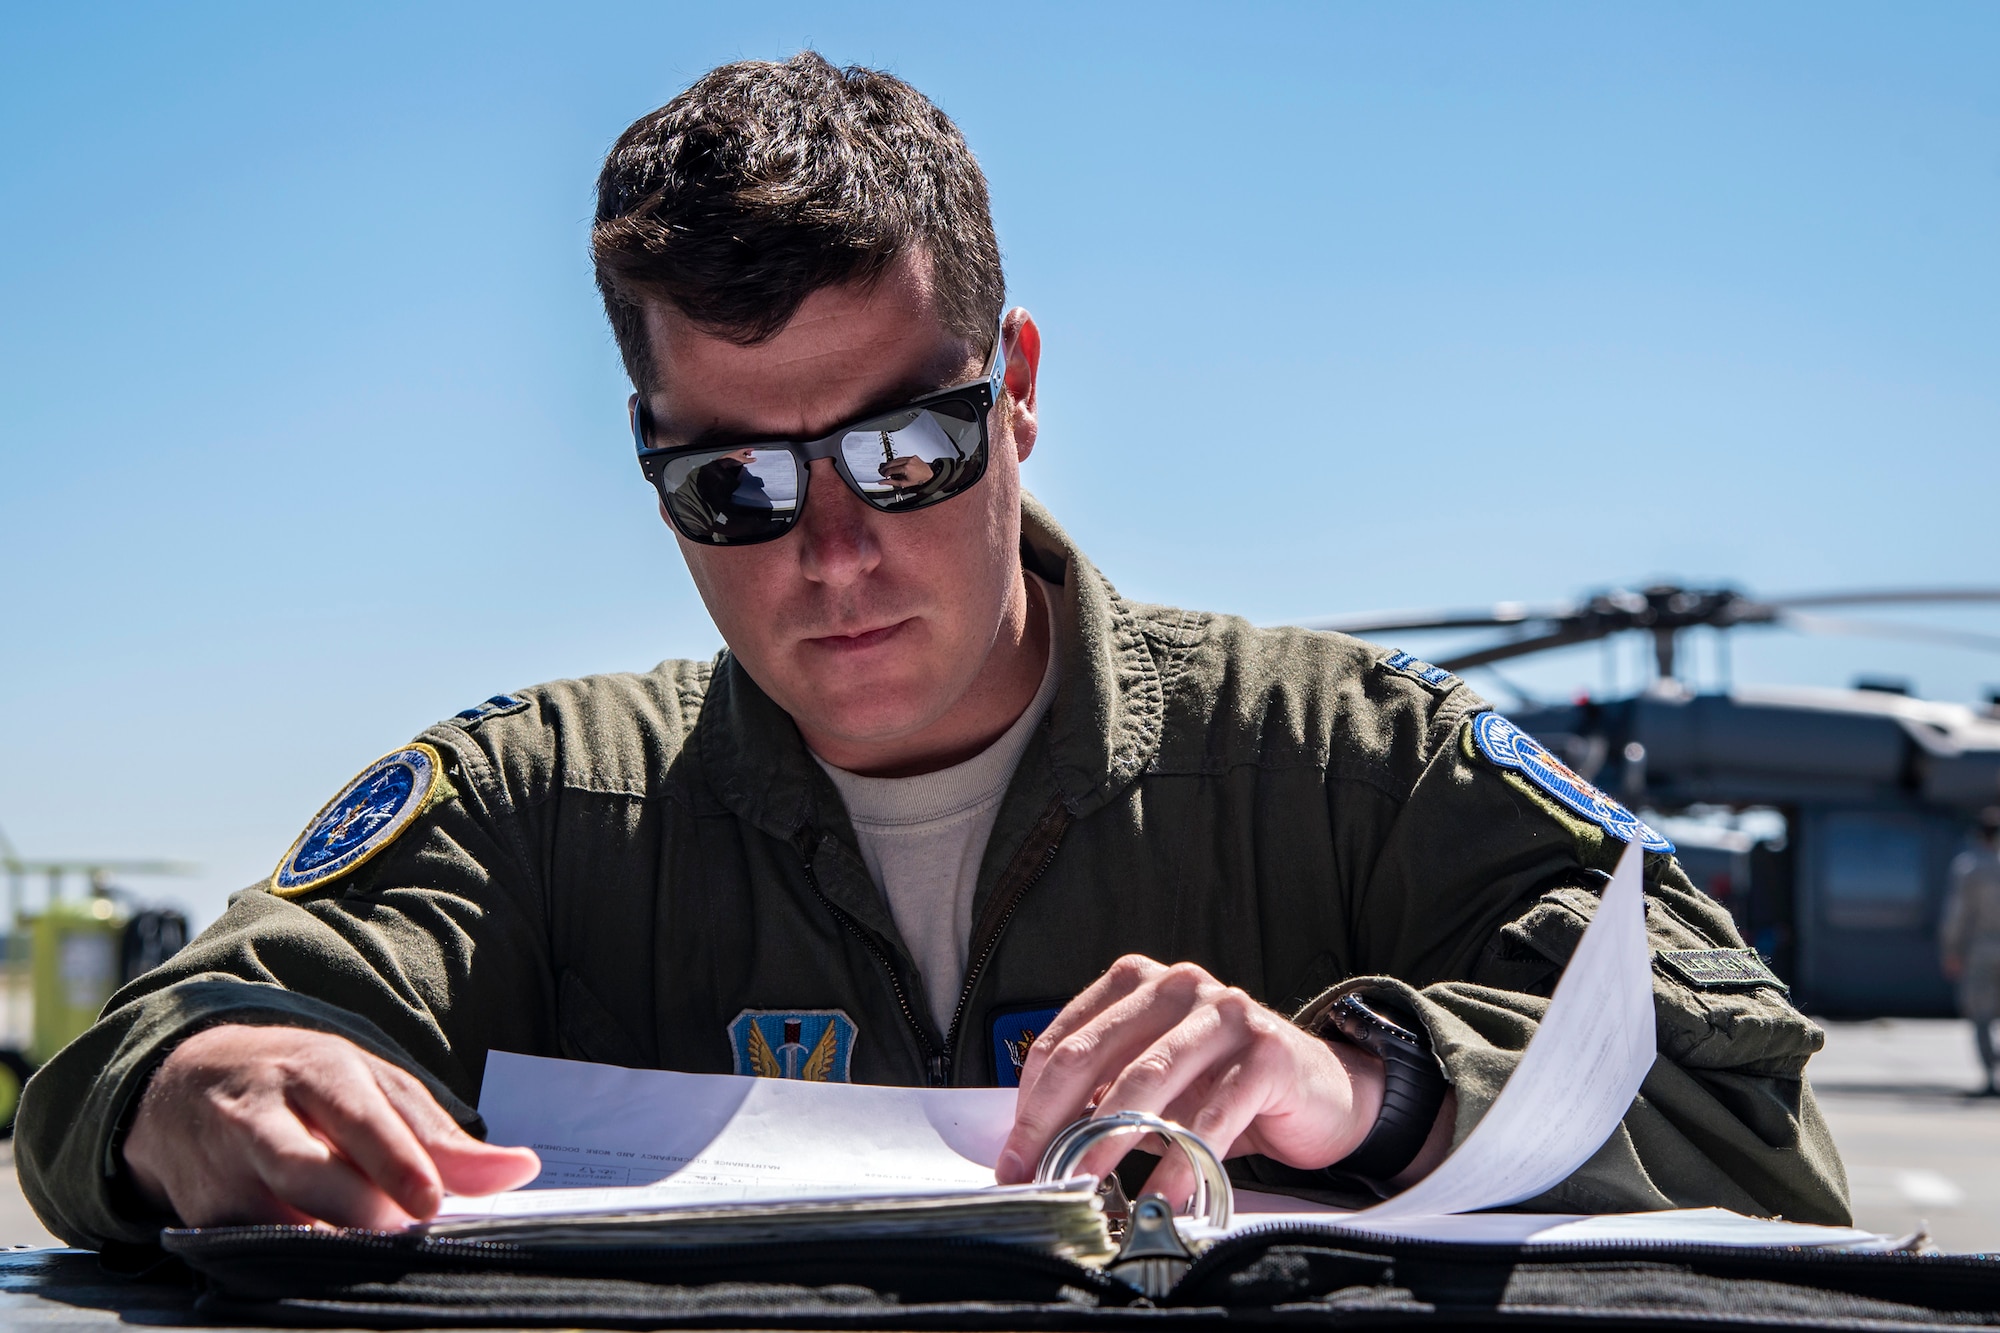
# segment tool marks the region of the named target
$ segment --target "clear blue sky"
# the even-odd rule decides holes
[[[1271,620],[1388,607],[1552,599],[1664,574],[1776,593],[1836,586],[2000,581],[2000,5],[1304,5],[14,5],[0,14],[0,823],[26,854],[174,855],[203,871],[167,889],[208,919],[230,889],[264,876],[307,817],[358,768],[439,717],[513,686],[717,649],[623,436],[624,382],[590,285],[584,245],[598,160],[621,128],[716,62],[818,49],[905,75],[957,118],[989,173],[1013,295],[1045,329],[1044,435],[1026,477],[1127,594]],[[1864,670],[1905,675],[1929,696],[1970,700],[2000,676],[2000,654],[1744,632],[1735,641],[1736,680],[1840,685]],[[1551,692],[1604,685],[1602,654],[1583,649],[1519,673]],[[1929,618],[2000,633],[2000,614]]]

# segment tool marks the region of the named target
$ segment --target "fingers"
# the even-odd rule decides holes
[[[347,1166],[372,1185],[407,1218],[427,1218],[435,1214],[444,1189],[430,1154],[413,1131],[407,1114],[386,1096],[378,1077],[351,1078],[302,1080],[292,1088],[292,1098],[301,1117]],[[295,1196],[279,1189],[280,1196],[291,1200]]]
[[[381,1090],[433,1164],[442,1187],[455,1193],[469,1195],[498,1193],[530,1182],[541,1171],[540,1157],[528,1148],[488,1145],[468,1134],[436,1101],[425,1086],[405,1071],[380,1061],[375,1072]],[[436,1202],[418,1217],[434,1216]]]
[[[1215,1001],[1196,1007],[1129,1062],[1108,1088],[1096,1099],[1098,1115],[1132,1110],[1160,1115],[1193,1130],[1187,1112],[1202,1105],[1219,1076],[1237,1059],[1241,1040],[1240,1026]],[[1079,1164],[1080,1172],[1102,1174],[1114,1168],[1123,1153],[1135,1146],[1128,1136],[1098,1144]],[[1201,1135],[1218,1156],[1227,1156],[1235,1135],[1226,1139]],[[1180,1150],[1170,1144],[1154,1145],[1142,1145],[1168,1160],[1179,1160]]]
[[[247,1147],[252,1166],[276,1200],[288,1208],[333,1225],[388,1230],[406,1228],[415,1218],[296,1118],[273,1118]]]
[[[1031,1048],[1017,1101],[1016,1122],[995,1172],[1003,1184],[1026,1180],[1049,1141],[1093,1103],[1099,1115],[1127,1109],[1158,1114],[1187,1126],[1220,1156],[1259,1151],[1309,1170],[1335,1162],[1363,1138],[1379,1098],[1380,1064],[1357,1050],[1343,1054],[1190,963],[1171,967],[1133,956],[1118,963],[1058,1016]],[[1169,1151],[1149,1182],[1177,1200],[1192,1188],[1195,1176],[1176,1151]],[[1110,1170],[1133,1141],[1125,1136],[1105,1141],[1086,1154],[1077,1169],[1095,1175]],[[1357,1098],[1357,1080],[1366,1083],[1372,1069],[1374,1093]]]
[[[1268,1043],[1238,1042],[1217,1063],[1218,1071],[1164,1107],[1160,1113],[1190,1130],[1221,1158],[1230,1157],[1259,1116],[1277,1100],[1278,1082],[1290,1071],[1280,1048]],[[1141,1191],[1158,1191],[1179,1207],[1196,1190],[1197,1172],[1178,1148],[1162,1158]]]
[[[1003,1184],[1028,1180],[1043,1151],[1058,1132],[1081,1115],[1099,1090],[1113,1084],[1129,1062],[1198,1004],[1203,987],[1216,985],[1211,977],[1189,964],[1171,968],[1135,956],[1122,959],[1064,1010],[1032,1044],[1017,1101],[1015,1125],[995,1169]],[[1094,1149],[1087,1167],[1113,1148]]]
[[[1032,1043],[1021,1073],[1021,1085],[1024,1094],[1038,1081],[1051,1051],[1113,1003],[1123,998],[1166,970],[1161,964],[1138,955],[1129,955],[1118,960],[1093,984],[1069,1003]]]
[[[1190,1013],[1131,1062],[1100,1101],[1101,1111],[1136,1110],[1160,1115],[1189,1129],[1221,1159],[1234,1154],[1243,1131],[1273,1102],[1274,1083],[1287,1069],[1283,1049],[1268,1041],[1256,1041],[1255,1024],[1266,1012],[1241,991],[1227,990]],[[1192,1187],[1194,1176],[1179,1148],[1167,1148],[1153,1178],[1165,1192],[1169,1186]],[[1099,1160],[1085,1162],[1087,1170],[1099,1167]]]
[[[222,1025],[189,1038],[163,1063],[141,1101],[122,1151],[133,1180],[147,1197],[193,1226],[232,1222],[308,1222],[393,1230],[434,1215],[446,1190],[488,1194],[524,1183],[539,1172],[539,1160],[527,1149],[488,1147],[464,1132],[414,1077],[337,1036],[287,1028]]]
[[[486,1144],[453,1125],[450,1136],[442,1141],[432,1141],[430,1148],[446,1188],[460,1195],[479,1195],[503,1192],[527,1184],[540,1174],[542,1166],[539,1156],[529,1148]]]

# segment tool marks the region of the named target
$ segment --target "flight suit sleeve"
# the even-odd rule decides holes
[[[205,1028],[226,1023],[294,1026],[340,1035],[417,1076],[456,1120],[481,1132],[474,1106],[488,1049],[546,1050],[552,1005],[541,890],[520,825],[482,750],[460,732],[458,744],[426,734],[444,757],[444,781],[416,819],[369,861],[297,898],[284,898],[258,886],[235,895],[224,915],[175,957],[114,995],[96,1025],[37,1072],[24,1092],[16,1129],[16,1156],[24,1192],[49,1229],[70,1243],[91,1248],[148,1241],[171,1219],[148,1213],[122,1172],[121,1141],[137,1097],[176,1043]]]
[[[1458,1100],[1453,1142],[1461,1142],[1490,1106],[1536,1030],[1562,968],[1575,949],[1625,844],[1595,823],[1577,816],[1520,774],[1498,768],[1475,749],[1468,720],[1437,751],[1389,825],[1357,905],[1357,962],[1372,975],[1355,977],[1311,1001],[1297,1017],[1307,1024],[1342,994],[1359,991],[1380,997],[1426,1027]],[[1566,1182],[1522,1206],[1540,1210],[1587,1213],[1709,1206],[1806,1222],[1847,1223],[1851,1213],[1843,1168],[1803,1073],[1824,1038],[1774,984],[1697,986],[1657,963],[1662,952],[1743,949],[1728,912],[1695,888],[1670,855],[1647,854],[1644,872],[1646,922],[1653,952],[1658,1057],[1618,1131]]]

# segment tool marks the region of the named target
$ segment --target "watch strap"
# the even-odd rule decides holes
[[[1370,1007],[1359,995],[1348,994],[1331,1004],[1314,1027],[1319,1036],[1359,1047],[1380,1058],[1384,1067],[1384,1090],[1381,1109],[1367,1136],[1354,1151],[1328,1169],[1338,1175],[1358,1178],[1377,1193],[1386,1193],[1387,1182],[1408,1168],[1427,1142],[1449,1086],[1425,1035],[1394,1022]]]

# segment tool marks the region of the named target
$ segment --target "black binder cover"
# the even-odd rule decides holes
[[[976,1242],[857,1242],[679,1248],[535,1250],[496,1242],[266,1226],[167,1231],[162,1243],[205,1283],[195,1309],[213,1318],[307,1326],[944,1329],[1081,1329],[1134,1322],[1179,1326],[1299,1324],[1335,1328],[1577,1325],[1608,1329],[1892,1329],[2000,1327],[2000,1257],[1632,1243],[1502,1246],[1433,1242],[1287,1225],[1237,1235],[1207,1250],[1168,1296],[1155,1302],[1106,1273],[1031,1250]]]

